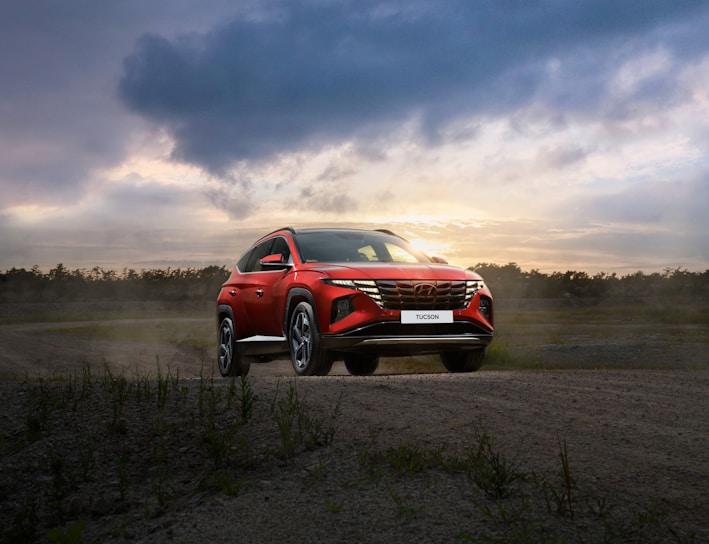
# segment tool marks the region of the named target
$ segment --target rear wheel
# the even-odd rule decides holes
[[[225,377],[248,375],[251,363],[236,351],[236,340],[233,322],[230,318],[224,317],[220,323],[218,337],[219,344],[218,351],[218,364],[221,375]]]
[[[471,351],[449,352],[441,353],[441,359],[446,369],[451,372],[458,373],[471,372],[479,370],[484,362],[486,351],[484,348],[479,350]]]
[[[344,358],[344,362],[347,369],[351,375],[360,376],[367,376],[373,374],[378,367],[379,361],[378,356],[355,354],[347,354]]]
[[[296,307],[291,317],[288,332],[288,337],[292,362],[295,372],[301,376],[308,376],[327,375],[332,367],[333,360],[330,354],[321,349],[320,342],[320,335],[312,306],[307,302],[301,302]]]

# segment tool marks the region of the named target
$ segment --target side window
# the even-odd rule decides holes
[[[247,251],[239,260],[236,265],[239,271],[243,273],[247,271],[248,263],[251,255],[254,249],[250,249],[252,250]]]
[[[262,270],[261,266],[259,261],[264,257],[270,254],[270,249],[274,240],[270,239],[256,246],[252,252],[248,261],[245,272],[258,272]]]
[[[272,248],[270,250],[269,254],[276,254],[280,253],[282,256],[281,262],[285,263],[289,262],[291,254],[290,248],[285,238],[278,237],[274,239]]]

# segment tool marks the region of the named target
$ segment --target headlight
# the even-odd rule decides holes
[[[482,281],[474,280],[466,280],[465,285],[465,299],[464,306],[468,307],[472,301],[473,298],[478,291],[484,288],[484,284]]]
[[[351,289],[362,292],[374,300],[377,304],[381,306],[382,298],[375,281],[371,280],[332,279],[322,279],[323,283],[339,287]]]

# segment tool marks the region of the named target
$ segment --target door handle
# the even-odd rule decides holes
[[[264,290],[260,288],[255,291],[257,297],[261,298],[264,294]]]

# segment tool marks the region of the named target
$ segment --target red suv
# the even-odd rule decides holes
[[[284,228],[269,234],[257,241],[239,260],[229,279],[222,286],[217,300],[218,364],[222,376],[246,375],[252,362],[273,360],[289,354],[297,375],[327,375],[335,360],[343,360],[351,375],[370,375],[377,369],[379,357],[439,353],[444,366],[451,372],[470,372],[480,369],[493,334],[493,304],[491,294],[477,273],[445,264],[441,259],[431,258],[412,248],[406,240],[388,231],[337,229],[300,229]]]

